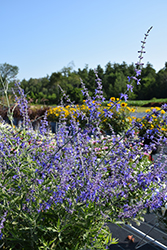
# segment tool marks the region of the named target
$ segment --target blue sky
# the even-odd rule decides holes
[[[167,8],[167,0],[142,0],[138,1],[130,0],[48,0],[0,0],[0,19],[1,27],[0,31],[1,35],[0,42],[0,63],[6,63],[19,66],[18,80],[44,77],[48,74],[50,76],[54,72],[60,71],[63,67],[67,67],[72,60],[76,70],[83,69],[87,63],[89,68],[96,68],[99,63],[105,70],[105,66],[109,61],[112,63],[122,63],[124,60],[127,64],[136,63],[138,55],[137,52],[140,48],[144,33],[152,26],[154,26],[147,40],[146,49],[147,52],[144,57],[143,63],[150,62],[157,71],[163,68],[167,58],[167,16],[166,12]]]

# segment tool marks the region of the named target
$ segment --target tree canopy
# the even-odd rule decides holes
[[[62,96],[61,87],[73,102],[74,101],[79,104],[83,100],[81,84],[81,78],[85,85],[88,90],[90,95],[93,95],[96,87],[95,75],[94,70],[90,68],[89,69],[87,64],[83,69],[73,70],[73,67],[71,65],[63,68],[60,72],[54,72],[49,76],[37,79],[30,78],[29,80],[22,79],[21,86],[25,91],[30,99],[35,103],[55,104],[59,104]],[[148,62],[143,68],[141,72],[141,78],[140,85],[134,84],[133,92],[129,92],[129,99],[134,100],[149,100],[153,98],[167,98],[167,62],[165,62],[164,68],[156,72],[152,65]],[[121,64],[108,62],[104,70],[99,64],[96,69],[96,70],[100,79],[102,80],[103,86],[103,92],[106,99],[109,100],[110,97],[120,97],[120,93],[124,92],[127,88],[126,86],[128,83],[128,76],[133,76],[135,73],[135,67],[133,63],[128,66],[125,61]],[[0,65],[0,72],[3,80],[12,83],[12,79],[17,75],[18,71],[18,67],[10,65],[5,63]]]
[[[0,74],[3,82],[5,83],[6,81],[10,81],[14,79],[18,73],[19,72],[19,68],[17,66],[13,66],[9,64],[5,63],[4,64],[0,64]]]

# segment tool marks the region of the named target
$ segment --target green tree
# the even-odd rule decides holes
[[[84,69],[82,70],[79,68],[77,73],[79,77],[84,83],[87,89],[88,88],[89,89],[88,74],[88,64],[86,64]]]
[[[52,73],[49,79],[49,86],[48,84],[49,90],[49,97],[48,95],[49,100],[53,100],[51,101],[55,100],[55,104],[58,104],[60,102],[61,96],[61,92],[59,86],[59,84],[60,86],[63,80],[63,77],[61,73],[61,72],[56,73],[55,71],[54,73]],[[54,98],[51,97],[54,92],[55,95]],[[56,95],[57,98],[55,98]]]
[[[48,95],[47,99],[49,100],[49,104],[55,104],[57,99],[57,97],[55,93],[51,93],[53,94]]]
[[[71,92],[70,91],[70,95],[69,95],[71,100],[75,101],[76,104],[81,104],[83,100],[83,96],[81,90],[81,88],[73,88]]]
[[[8,81],[10,81],[14,79],[18,73],[19,72],[19,68],[16,66],[11,65],[6,63],[2,64],[0,64],[0,74],[3,82],[6,83]]]
[[[136,85],[136,81],[134,84],[134,93],[136,94],[136,98],[139,100],[148,100],[154,98],[152,97],[156,97],[155,91],[156,79],[156,73],[155,68],[154,70],[152,66],[149,62],[145,65],[147,66],[142,68],[140,79],[141,77],[140,85]]]
[[[98,74],[98,77],[103,81],[104,74],[104,70],[103,69],[99,64],[96,69]]]
[[[103,80],[103,87],[104,95],[107,100],[111,99],[109,98],[115,96],[114,86],[115,84],[116,76],[113,71],[109,70],[108,72],[107,70],[107,74],[106,72]]]
[[[95,74],[93,69],[89,69],[88,76],[88,80],[89,86],[88,84],[88,89],[92,95],[93,92],[94,93],[96,87],[97,87],[95,79],[96,79]]]
[[[154,90],[155,94],[154,97],[159,98],[167,98],[167,63],[166,61],[165,66],[163,69],[159,70],[159,71],[156,76],[156,81],[155,92]]]
[[[120,97],[120,93],[124,93],[126,90],[127,80],[122,71],[117,71],[115,74],[114,90],[114,96],[116,97]]]

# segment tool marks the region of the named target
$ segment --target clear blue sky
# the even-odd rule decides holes
[[[94,69],[99,64],[104,68],[109,61],[112,63],[122,63],[124,60],[128,65],[136,62],[138,56],[137,52],[140,48],[144,34],[150,26],[154,26],[147,40],[146,49],[147,52],[144,58],[144,63],[150,62],[157,71],[164,67],[167,57],[167,0],[142,0],[138,1],[132,0],[4,0],[0,0],[0,62],[18,66],[19,70],[18,79],[25,79],[45,77],[48,73],[49,76],[54,72],[60,71],[63,67],[67,67],[72,60],[75,65],[74,70],[83,69],[87,63],[88,67]]]

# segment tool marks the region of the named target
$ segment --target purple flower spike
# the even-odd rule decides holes
[[[41,179],[37,179],[38,183],[41,184],[42,184],[43,180]]]
[[[132,77],[132,79],[137,81],[138,79],[136,77]]]
[[[162,109],[165,111],[167,111],[167,104],[163,104],[165,105],[162,105]]]
[[[138,53],[146,53],[146,51],[138,51]]]
[[[137,76],[141,75],[141,70],[135,69],[136,75]]]
[[[140,80],[142,79],[137,79],[137,85],[141,84],[140,83]]]
[[[120,99],[124,98],[125,101],[127,101],[128,97],[128,95],[126,94],[121,93],[120,95]]]
[[[134,64],[136,65],[140,65],[138,66],[142,65],[141,66],[145,64],[143,63],[138,62],[136,63]]]
[[[128,77],[128,82],[130,82],[131,78],[131,77],[128,76],[127,79]]]
[[[128,92],[130,89],[132,93],[133,91],[133,86],[129,84],[127,84],[127,88]]]
[[[118,103],[114,104],[116,105],[116,110],[118,113],[120,106],[120,104]]]

